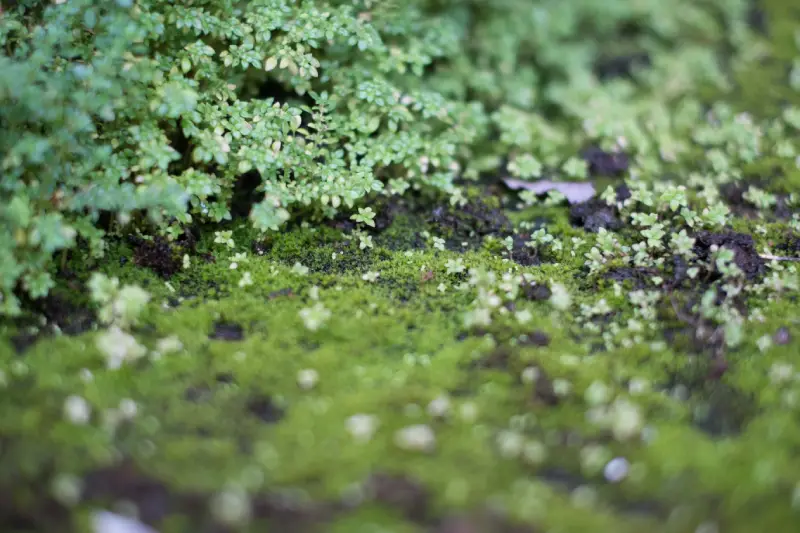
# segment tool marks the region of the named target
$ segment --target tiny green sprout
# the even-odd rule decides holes
[[[693,254],[692,250],[695,243],[695,239],[689,236],[686,232],[686,230],[681,230],[680,232],[671,234],[670,241],[670,248],[677,254],[689,259]]]
[[[458,274],[463,272],[467,269],[462,258],[458,258],[456,259],[451,259],[446,262],[446,270],[448,274]]]
[[[631,216],[632,220],[635,225],[646,227],[652,226],[656,223],[658,219],[658,215],[654,213],[632,213]]]
[[[234,248],[235,243],[232,237],[232,231],[227,230],[225,231],[217,231],[214,233],[215,237],[214,242],[216,244],[221,244],[225,245],[230,248]]]
[[[549,234],[545,228],[540,228],[531,234],[531,240],[526,243],[526,246],[536,248],[540,245],[545,245],[550,243],[554,241],[553,235]]]
[[[743,273],[734,262],[735,252],[729,248],[724,247],[717,249],[714,253],[714,263],[721,274],[726,277],[738,277]]]
[[[608,185],[599,198],[605,203],[610,206],[615,205],[617,198],[617,194],[614,188]]]
[[[590,269],[590,273],[594,273],[598,271],[602,268],[606,261],[603,255],[597,247],[592,247],[589,252],[583,255],[588,259],[584,264]]]
[[[701,215],[701,219],[704,223],[713,227],[718,227],[726,225],[728,216],[730,212],[729,208],[723,202],[716,202],[703,209]]]
[[[630,199],[632,203],[638,202],[651,208],[654,204],[654,199],[652,191],[648,190],[642,185],[631,189],[631,195]]]
[[[522,201],[524,205],[529,207],[535,205],[538,201],[538,195],[532,191],[528,190],[523,190],[519,192],[519,197]]]
[[[659,199],[659,203],[663,208],[667,207],[674,212],[678,211],[681,207],[685,208],[688,204],[686,196],[686,188],[683,186],[676,187],[672,186],[663,191]]]
[[[708,151],[706,155],[707,160],[711,165],[714,171],[719,172],[725,172],[729,170],[731,162],[727,155],[722,150],[715,148]]]
[[[562,169],[569,178],[582,179],[586,179],[588,175],[588,168],[586,162],[582,159],[575,157],[571,157],[563,164]]]
[[[523,309],[515,312],[515,317],[519,324],[527,324],[533,319],[533,315],[531,311],[527,309]]]
[[[375,227],[374,219],[376,215],[371,207],[364,208],[358,208],[358,213],[351,215],[350,219],[355,221],[366,225],[371,227]]]
[[[685,207],[680,210],[680,216],[691,229],[700,223],[700,218],[695,211]]]
[[[610,256],[614,254],[619,246],[615,236],[613,233],[608,231],[604,228],[600,228],[597,235],[596,245],[602,250],[604,256]]]
[[[326,323],[331,318],[331,311],[326,308],[322,302],[316,302],[313,306],[301,309],[299,314],[306,328],[312,331],[316,331]]]
[[[790,106],[785,108],[783,112],[782,117],[786,124],[794,128],[795,129],[800,130],[800,108],[794,106]]]
[[[647,245],[649,248],[658,249],[662,247],[662,243],[661,240],[666,233],[664,229],[664,225],[660,223],[656,223],[651,227],[647,229],[641,231],[641,233],[647,240]]]
[[[797,154],[795,146],[792,141],[787,139],[784,139],[777,142],[775,146],[775,154],[779,157],[783,158],[788,159],[794,158]]]
[[[768,349],[772,347],[773,343],[771,335],[764,335],[757,339],[756,343],[759,349],[762,353],[767,351]]]
[[[776,204],[777,200],[776,196],[761,189],[751,185],[746,192],[742,195],[744,199],[760,209],[767,209]]]
[[[253,283],[252,276],[250,272],[243,272],[241,277],[238,283],[239,288],[244,288],[252,285]]]
[[[548,207],[552,207],[557,206],[563,203],[566,198],[564,194],[559,191],[555,190],[549,190],[544,201],[544,205]]]
[[[572,301],[570,293],[564,285],[556,282],[557,283],[551,283],[551,291],[550,302],[553,307],[559,310],[564,311],[570,308]]]
[[[379,272],[368,271],[362,275],[362,280],[372,283],[376,281],[379,278],[380,274]]]
[[[309,272],[309,268],[303,265],[299,262],[296,262],[291,269],[292,273],[302,276],[306,276]]]
[[[392,195],[402,195],[411,187],[410,183],[406,180],[399,178],[394,178],[389,181],[389,189]]]
[[[537,178],[541,176],[543,167],[540,161],[530,154],[522,154],[511,161],[508,166],[510,172],[513,176],[526,179],[531,178]]]

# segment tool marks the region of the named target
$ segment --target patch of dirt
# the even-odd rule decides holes
[[[529,345],[541,347],[548,346],[551,341],[550,336],[544,332],[539,330],[535,330],[525,335],[521,340],[519,344],[525,345]]]
[[[754,31],[764,36],[768,37],[770,33],[769,28],[767,15],[761,6],[761,0],[750,0],[746,19],[749,27]]]
[[[608,81],[614,79],[621,78],[632,79],[634,71],[641,68],[645,68],[651,65],[650,55],[646,52],[635,52],[631,53],[599,58],[595,63],[594,68],[594,72],[600,81]]]
[[[48,481],[54,474],[52,466],[48,466],[35,480],[15,479],[8,485],[4,482],[0,487],[0,493],[4,495],[0,500],[0,530],[6,532],[30,533],[34,532],[53,533],[73,533],[75,530],[71,523],[70,510],[66,508],[55,500],[47,489]],[[3,441],[4,450],[9,441]]]
[[[151,240],[142,239],[134,236],[130,236],[129,241],[133,246],[133,261],[137,266],[150,269],[164,279],[169,279],[182,268],[182,249],[174,244],[161,237],[156,237]]]
[[[625,174],[628,170],[630,163],[629,156],[623,152],[607,152],[596,146],[592,146],[585,149],[581,152],[581,157],[587,162],[589,173],[591,177],[619,177]]]
[[[138,510],[139,519],[144,523],[152,526],[156,525],[169,515],[171,509],[176,503],[165,485],[159,481],[139,471],[137,467],[130,461],[125,461],[118,465],[97,470],[84,477],[84,485],[83,498],[94,501],[110,500],[107,503],[113,503],[118,500],[123,499],[134,503]],[[196,496],[189,498],[199,505],[202,505],[202,500]]]
[[[267,297],[270,300],[283,297],[293,297],[294,295],[292,288],[285,288],[279,290],[270,292]]]
[[[455,208],[448,205],[439,205],[432,210],[426,221],[438,229],[442,229],[441,234],[447,235],[446,244],[447,248],[453,251],[464,251],[463,241],[468,243],[468,248],[476,249],[482,245],[483,236],[492,235],[500,239],[513,235],[513,226],[501,209],[488,206],[483,200],[477,199],[460,208]]]
[[[497,514],[486,512],[482,512],[465,515],[457,515],[448,517],[442,520],[438,525],[433,528],[429,529],[429,533],[540,533],[546,530],[527,525],[516,524]]]
[[[279,422],[285,415],[285,409],[275,403],[270,396],[262,394],[256,394],[247,401],[246,408],[249,413],[267,424],[273,424]]]
[[[537,477],[549,484],[560,490],[571,491],[579,487],[590,483],[588,479],[582,475],[574,473],[562,467],[546,467],[537,471]]]
[[[610,231],[619,230],[622,226],[621,221],[617,218],[615,209],[599,199],[592,199],[592,200],[572,206],[570,210],[570,222],[577,227],[581,227],[587,231],[592,232],[596,232],[603,228]]]
[[[530,235],[523,235],[515,234],[513,237],[513,247],[511,251],[511,259],[520,266],[533,266],[541,264],[540,256],[537,250],[526,245]]]
[[[552,294],[550,288],[546,285],[533,282],[524,282],[520,285],[522,293],[526,299],[533,301],[542,301],[549,300]]]
[[[376,473],[369,478],[365,485],[369,498],[377,502],[399,510],[408,520],[418,523],[425,523],[429,518],[430,508],[429,504],[430,496],[427,490],[419,483],[405,476],[382,473]]]
[[[512,359],[512,351],[506,346],[500,345],[489,354],[481,358],[474,360],[469,363],[468,368],[473,369],[490,370],[508,370]]]
[[[227,341],[240,341],[244,339],[244,332],[242,326],[238,324],[232,323],[219,322],[214,325],[214,331],[209,335],[209,339]]]
[[[156,528],[167,516],[182,515],[190,519],[195,531],[206,533],[229,533],[233,530],[215,522],[209,512],[210,494],[172,491],[164,483],[142,471],[130,461],[126,460],[119,464],[96,470],[84,477],[84,498],[95,503],[102,502],[109,504],[122,499],[136,504],[141,522]],[[277,531],[288,533],[308,533],[316,530],[317,526],[332,519],[342,508],[341,504],[324,502],[320,503],[300,499],[290,493],[265,493],[251,495],[252,516],[256,519],[265,519]]]
[[[558,405],[561,401],[559,396],[555,393],[552,380],[550,378],[541,368],[538,368],[538,372],[533,385],[533,390],[531,396],[531,400],[534,405],[544,405],[550,407]]]
[[[603,275],[604,278],[624,285],[629,284],[632,289],[636,290],[643,289],[650,286],[652,277],[658,274],[658,270],[641,267],[617,267],[607,270]]]
[[[710,261],[712,253],[711,246],[728,248],[734,252],[734,263],[743,271],[747,278],[751,280],[760,276],[765,270],[764,260],[759,255],[755,248],[755,244],[751,235],[733,232],[719,233],[714,233],[707,231],[700,231],[695,236],[694,252],[701,261]]]
[[[698,402],[699,409],[696,413],[693,423],[696,427],[711,436],[718,438],[738,435],[757,412],[756,404],[753,398],[725,383],[716,381],[707,386],[702,397]]]
[[[56,333],[71,336],[79,335],[92,329],[96,323],[94,309],[72,301],[52,290],[48,296],[37,300],[23,299],[23,305],[36,315],[43,316],[46,320],[46,326],[34,325],[26,319],[17,321],[19,331],[9,339],[17,354],[23,353],[41,339],[52,335]]]

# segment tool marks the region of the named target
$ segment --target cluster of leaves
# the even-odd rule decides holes
[[[658,65],[639,81],[677,98],[686,90],[685,79],[700,77],[721,84],[707,39],[724,35],[723,26],[741,20],[747,2],[714,0],[703,8],[688,0],[666,8],[658,1],[608,3],[512,0],[496,1],[252,0],[199,0],[178,3],[165,0],[63,1],[22,0],[0,14],[0,191],[0,255],[0,314],[18,312],[18,294],[41,298],[54,283],[50,271],[53,254],[83,241],[99,257],[109,223],[151,222],[173,239],[192,221],[219,223],[232,218],[232,200],[245,175],[255,176],[259,187],[249,214],[256,229],[277,230],[297,208],[311,206],[318,215],[333,216],[375,193],[398,194],[424,185],[457,196],[456,175],[474,177],[511,153],[522,176],[540,175],[539,158],[550,165],[566,147],[577,142],[544,118],[553,109],[578,120],[588,113],[600,118],[604,100],[627,97],[628,85],[601,86],[592,69],[602,44],[616,42],[620,27],[638,28],[624,44],[652,52],[681,43],[679,59],[667,65]],[[630,129],[643,111],[642,104],[631,100],[628,116],[615,118]],[[568,155],[560,162],[569,174],[586,175],[580,162]],[[595,123],[591,131],[613,139],[618,130]]]

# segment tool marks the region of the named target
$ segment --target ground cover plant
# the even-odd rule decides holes
[[[570,1],[542,0],[288,1],[20,0],[0,6],[0,494],[2,531],[200,531],[505,533],[574,531],[702,533],[794,530],[800,511],[800,406],[798,266],[800,259],[800,10],[789,0]]]

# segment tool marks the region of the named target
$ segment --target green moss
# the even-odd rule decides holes
[[[287,490],[300,491],[291,515],[314,515],[314,506],[363,498],[366,502],[323,519],[319,531],[429,531],[439,517],[493,509],[507,520],[550,531],[690,533],[706,522],[732,533],[791,529],[796,522],[800,461],[793,452],[800,443],[797,342],[800,326],[796,287],[772,292],[760,278],[741,283],[745,290],[732,306],[747,314],[742,341],[733,347],[717,341],[729,320],[701,316],[682,304],[699,304],[706,290],[718,286],[715,267],[705,267],[696,279],[670,284],[680,265],[670,253],[650,251],[665,264],[638,268],[616,250],[595,274],[588,274],[586,255],[599,238],[570,223],[570,206],[537,204],[519,209],[476,186],[467,189],[468,205],[452,207],[446,199],[379,200],[391,224],[370,230],[374,245],[361,250],[356,231],[302,222],[265,238],[241,220],[229,225],[235,247],[214,244],[213,231],[205,228],[187,267],[167,280],[136,263],[132,245],[114,241],[101,263],[76,250],[65,265],[74,278],[56,293],[79,307],[89,304],[84,284],[93,269],[146,287],[153,300],[132,333],[150,355],[111,371],[95,343],[104,326],[73,336],[55,334],[51,325],[22,320],[0,325],[0,366],[4,390],[0,404],[0,486],[24,515],[40,515],[47,488],[58,475],[82,476],[125,457],[176,496],[198,495],[197,509],[174,508],[158,527],[162,533],[197,530],[212,496],[232,485],[244,488],[255,500]],[[795,56],[789,2],[767,1],[776,62],[756,66],[740,76],[740,90],[724,100],[751,112],[773,117],[782,99],[797,98],[786,90],[785,63]],[[428,509],[428,522],[407,515],[398,502],[375,501],[357,488],[378,471],[419,483]],[[738,205],[725,229],[753,235],[757,252],[785,243],[795,232],[772,213]],[[788,160],[769,157],[745,167],[744,182],[766,181],[771,192],[795,192],[798,176]],[[523,243],[540,222],[563,248],[539,247],[538,264],[518,265],[503,240],[515,234]],[[465,315],[484,303],[473,279],[492,270],[499,280],[486,283],[502,301],[486,326],[466,327]],[[395,440],[396,431],[414,424],[427,424],[437,439],[431,452],[402,449]],[[570,309],[559,311],[529,284],[565,286],[573,299]],[[348,419],[359,413],[375,417],[375,435],[361,443],[348,430]],[[81,425],[65,417],[64,403],[73,394],[91,405],[91,421]],[[628,477],[619,485],[605,480],[601,469],[615,456],[630,462]],[[258,507],[248,531],[281,531],[280,517]],[[317,330],[306,327],[300,313],[320,301],[331,314]],[[136,415],[111,427],[104,420],[128,398],[137,403]],[[677,184],[705,154],[695,146],[674,168]],[[66,519],[84,531],[93,502],[82,502]],[[643,240],[640,229],[627,224],[615,236],[628,248]],[[528,275],[527,283],[506,281],[521,293],[505,299],[502,275]],[[175,336],[182,349],[155,357],[158,341]],[[320,380],[308,391],[298,384],[298,373],[313,368]],[[447,397],[450,407],[442,417],[427,412],[432,401]],[[669,234],[685,227],[665,210],[660,214]],[[12,346],[36,331],[41,337],[19,354]],[[791,262],[764,268],[764,276],[787,274]],[[699,190],[691,190],[689,200],[700,212],[705,204]],[[465,272],[448,272],[448,261],[462,260]],[[648,295],[634,290],[657,292],[654,304],[637,303]],[[444,250],[434,247],[433,236],[445,239]],[[227,326],[228,340],[214,333]],[[784,327],[791,342],[779,342]],[[252,284],[239,286],[246,272]],[[637,426],[627,436],[625,422]]]

